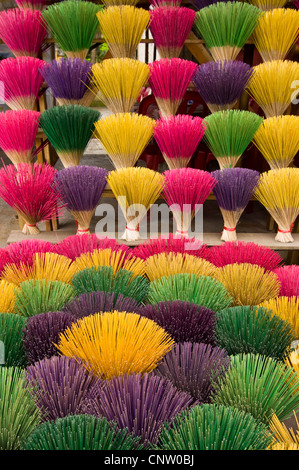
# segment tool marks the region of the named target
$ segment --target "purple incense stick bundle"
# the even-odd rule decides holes
[[[41,69],[40,72],[44,78],[52,93],[59,105],[76,104],[88,107],[90,106],[95,96],[91,88],[91,77],[92,63],[86,60],[83,60],[79,58],[63,58],[58,61],[54,60],[48,64],[47,62]]]
[[[59,355],[57,348],[53,345],[58,343],[60,334],[67,328],[71,326],[76,319],[71,312],[48,312],[35,315],[29,318],[25,327],[23,341],[25,350],[29,363],[33,364],[37,361]]]
[[[170,301],[160,302],[156,304],[148,304],[141,307],[138,313],[154,321],[170,334],[176,343],[185,343],[183,342],[214,344],[214,330],[216,319],[215,312],[205,307],[201,306],[185,301],[176,300]]]
[[[211,394],[214,390],[215,384],[223,377],[229,366],[230,362],[230,358],[227,352],[223,349],[202,343],[194,343],[186,342],[177,345],[165,356],[154,372],[155,373],[170,380],[175,387],[192,395],[194,399],[201,403],[211,403]]]
[[[136,436],[140,436],[145,445],[156,444],[163,426],[166,421],[171,422],[177,414],[183,411],[192,404],[193,400],[190,394],[178,390],[168,379],[156,376],[153,374],[133,374],[127,376],[115,377],[103,384],[101,381],[91,388],[83,405],[83,412],[97,416],[104,416],[110,421],[115,420],[121,429],[126,428]]]
[[[236,226],[243,212],[254,193],[259,181],[260,176],[259,172],[250,169],[234,167],[235,168],[225,168],[221,170],[217,170],[212,173],[213,177],[216,179],[217,183],[213,190],[224,221],[224,228],[222,233],[221,240],[228,241],[233,241],[237,240],[236,230]]]
[[[193,9],[182,7],[162,6],[153,9],[150,13],[151,17],[149,28],[153,37],[157,50],[161,58],[172,58],[179,57],[187,37],[190,32],[193,25],[196,13]]]
[[[57,172],[53,186],[54,190],[59,196],[66,206],[66,209],[71,213],[75,220],[77,227],[77,236],[89,232],[89,226],[106,184],[107,170],[103,168],[82,165],[66,168]]]
[[[215,3],[218,3],[219,0],[191,0],[191,4],[195,7],[196,11],[200,11],[199,10],[208,6]],[[235,0],[221,0],[222,2],[233,1]]]
[[[243,62],[235,60],[225,61],[212,61],[202,64],[197,71],[194,77],[193,82],[197,90],[206,103],[212,113],[223,110],[233,109],[248,83],[254,70],[247,64]]]
[[[30,387],[30,391],[35,401],[37,407],[40,409],[43,421],[49,421],[64,417],[73,414],[78,414],[77,410],[83,401],[90,386],[92,381],[92,376],[83,365],[79,364],[76,358],[63,357],[54,357],[36,362],[35,364],[28,367],[25,373],[26,378]]]
[[[105,312],[112,312],[116,310],[120,312],[124,311],[132,313],[139,313],[138,304],[136,300],[129,297],[126,297],[121,294],[117,294],[113,292],[96,291],[81,294],[64,307],[63,311],[73,316],[76,320],[96,313]]]

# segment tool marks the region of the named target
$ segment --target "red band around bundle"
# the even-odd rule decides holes
[[[235,228],[231,228],[227,227],[224,226],[224,230],[231,232],[236,231],[236,226]]]
[[[27,223],[24,223],[29,227],[36,227],[36,224],[32,225]]]
[[[291,233],[294,227],[294,223],[292,223],[290,227],[290,230],[284,230],[278,229],[278,232],[283,233]]]
[[[139,230],[139,226],[136,228],[131,228],[127,226],[126,225],[126,230],[133,231],[134,231],[138,232]]]
[[[89,228],[85,229],[81,229],[77,228],[77,232],[80,232],[85,233],[89,232]]]

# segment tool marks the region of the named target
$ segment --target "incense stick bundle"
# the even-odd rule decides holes
[[[146,63],[136,60],[128,58],[116,58],[112,59],[107,59],[99,63],[93,65],[92,70],[91,84],[93,88],[97,90],[99,98],[112,113],[123,113],[130,112],[138,97],[142,88],[147,82],[149,75],[149,67]]]
[[[104,7],[114,6],[127,5],[131,5],[135,6],[138,2],[140,0],[103,0],[103,2],[102,3],[106,6]]]
[[[279,8],[283,8],[287,2],[287,0],[249,0],[249,3],[256,6],[257,7],[264,11],[267,11]]]
[[[224,111],[219,111],[209,115],[204,120],[207,126],[204,139],[213,154],[219,163],[220,169],[232,167],[235,167],[259,128],[263,120],[260,116],[250,111],[236,110],[228,110]]]
[[[32,161],[32,150],[34,146],[39,124],[40,114],[39,112],[30,110],[11,110],[0,113],[0,146],[5,153],[14,165],[21,163],[28,163]]]
[[[154,95],[162,117],[173,115],[175,115],[184,96],[193,78],[198,66],[195,62],[177,58],[170,59],[163,59],[157,60],[149,64],[150,73],[149,80],[149,84]]]
[[[125,231],[121,238],[129,241],[140,239],[139,229],[139,225],[149,209],[156,201],[162,193],[164,179],[162,175],[150,169],[141,167],[129,167],[113,171],[109,173],[107,181],[113,193],[117,200],[121,210],[126,220],[127,224]]]
[[[153,37],[157,50],[161,58],[172,58],[179,57],[185,42],[192,28],[196,14],[192,9],[183,7],[161,6],[151,10],[150,15],[151,19],[149,28]]]
[[[63,169],[57,172],[53,184],[53,188],[65,205],[66,209],[71,213],[75,220],[77,228],[77,235],[81,235],[85,233],[89,233],[90,222],[94,214],[106,185],[106,180],[108,172],[103,168],[82,165]]]
[[[275,240],[283,243],[292,242],[294,241],[291,233],[293,228],[294,223],[299,213],[299,169],[295,168],[282,168],[278,170],[271,170],[262,174],[259,184],[255,192],[255,197],[268,211],[278,225],[278,231]]]
[[[237,240],[236,227],[242,214],[254,193],[260,179],[260,175],[257,171],[244,168],[224,168],[226,169],[216,171],[212,173],[217,182],[213,190],[224,221],[224,228],[221,236],[221,240],[226,241],[232,241]]]
[[[254,67],[254,72],[249,82],[247,92],[262,109],[266,117],[266,118],[283,115],[293,98],[294,93],[293,83],[299,78],[299,63],[287,60],[274,60],[262,63]]]
[[[192,221],[197,213],[215,186],[216,182],[215,178],[209,173],[205,171],[189,168],[179,168],[181,169],[168,170],[164,172],[164,186],[163,195],[173,214],[176,224],[176,235],[183,236],[188,236],[188,231]]]
[[[67,0],[62,2],[55,3],[47,7],[42,14],[44,21],[50,28],[52,36],[68,57],[85,59],[94,38],[98,30],[98,21],[96,15],[103,7],[88,1]]]
[[[272,314],[279,316],[282,319],[292,325],[296,336],[297,341],[299,338],[299,300],[297,296],[290,296],[292,297],[284,296],[279,296],[274,298],[273,298],[260,304],[260,306],[272,311]]]
[[[1,83],[0,92],[0,100],[13,110],[21,109],[34,110],[43,80],[43,78],[39,70],[44,64],[45,62],[36,58],[30,57],[19,57],[17,58],[10,58],[1,60],[0,65],[0,79]]]
[[[36,163],[32,165],[27,163],[21,163],[17,168],[13,165],[4,166],[0,171],[0,197],[11,207],[16,211],[18,215],[24,219],[25,223],[22,232],[26,234],[35,234],[40,233],[36,223],[55,218],[61,211],[63,206],[51,186],[55,176],[56,170],[49,165]]]
[[[182,0],[150,0],[150,4],[151,4],[153,8],[156,8],[164,6],[168,6],[177,7],[181,6]]]
[[[253,69],[247,64],[243,62],[235,60],[226,60],[222,61],[210,61],[203,64],[199,67],[193,79],[193,82],[197,90],[208,106],[211,112],[212,113],[223,110],[233,109],[246,87],[253,72]]]
[[[1,313],[0,318],[0,340],[3,348],[4,345],[4,358],[2,357],[1,365],[3,368],[3,359],[5,362],[5,367],[16,367],[25,368],[27,365],[27,359],[23,343],[23,332],[27,322],[27,319],[18,315],[14,313]]]
[[[101,116],[98,110],[79,105],[70,105],[56,106],[45,110],[40,117],[40,126],[43,130],[56,151],[64,167],[66,168],[78,165],[82,157],[89,140],[91,139],[94,128],[94,122]]]
[[[25,56],[38,57],[47,34],[47,31],[41,20],[42,16],[41,12],[37,10],[13,8],[15,9],[4,10],[0,12],[0,37],[16,57],[21,56]]]
[[[154,130],[154,137],[158,145],[169,168],[170,169],[186,167],[197,148],[205,132],[206,128],[205,123],[202,118],[188,115],[178,115],[176,116],[170,116],[157,120]]]
[[[292,428],[287,428],[286,424],[280,421],[275,414],[271,417],[271,420],[269,425],[271,432],[273,436],[273,440],[270,446],[269,445],[269,450],[299,450],[299,424],[298,419],[294,411],[294,418],[296,422],[296,430]]]
[[[150,13],[146,10],[142,8],[136,8],[130,5],[122,5],[118,6],[111,6],[97,13],[97,17],[100,25],[101,32],[106,42],[113,57],[116,58],[126,57],[134,59],[136,54],[137,46],[139,45],[141,38],[149,23],[150,19]]]
[[[259,22],[253,33],[252,38],[264,62],[274,60],[283,60],[296,42],[298,38],[299,30],[299,11],[293,9],[278,8],[266,12]]]
[[[66,256],[74,261],[79,256],[84,253],[88,253],[92,252],[97,249],[105,249],[109,248],[115,250],[120,250],[127,251],[128,247],[124,245],[119,243],[114,239],[103,236],[98,236],[95,234],[83,234],[79,237],[75,236],[77,235],[72,235],[65,238],[54,245],[54,251],[59,254]]]
[[[237,56],[244,45],[255,29],[263,13],[262,11],[254,6],[247,3],[239,2],[229,2],[218,2],[202,9],[197,13],[194,25],[197,32],[203,38],[208,49],[214,60],[234,60]]]
[[[20,9],[23,10],[28,8],[29,9],[42,11],[43,7],[47,5],[48,1],[49,0],[15,0],[15,2]]]
[[[0,282],[0,291],[1,295],[0,300],[0,312],[9,313],[14,313],[15,293],[15,287],[13,284],[9,283],[6,281],[1,279]]]
[[[76,104],[89,107],[94,99],[95,94],[91,89],[90,77],[92,66],[91,62],[77,58],[60,58],[59,61],[54,60],[44,65],[40,71],[57,102],[60,105]]]
[[[293,115],[283,115],[265,119],[254,136],[253,142],[264,157],[272,170],[278,169],[290,166],[299,149],[299,116]]]
[[[101,142],[114,166],[117,169],[135,166],[140,156],[150,140],[153,134],[153,130],[155,126],[155,121],[147,116],[141,115],[134,113],[120,113],[111,115],[95,122],[95,127],[94,136]]]
[[[209,249],[201,240],[194,238],[180,237],[182,236],[177,237],[173,236],[174,235],[170,233],[165,236],[161,235],[157,238],[149,238],[145,241],[141,243],[134,249],[134,253],[136,256],[145,260],[149,257],[161,253],[188,253],[194,256],[209,260]]]
[[[292,297],[293,296],[299,296],[299,265],[283,265],[285,266],[277,267],[274,271],[279,278],[280,286],[280,291],[279,295],[282,296]]]

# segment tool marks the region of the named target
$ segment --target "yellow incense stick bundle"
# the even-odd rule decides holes
[[[297,40],[299,31],[299,11],[292,9],[277,8],[267,12],[261,17],[257,26],[253,33],[252,38],[264,62],[274,60],[283,60]]]
[[[267,11],[275,9],[284,7],[287,2],[287,0],[248,0],[248,4],[249,3],[259,8],[264,11]]]
[[[299,299],[295,296],[291,297],[279,296],[281,297],[274,298],[264,302],[259,306],[272,310],[273,314],[277,315],[281,318],[289,323],[293,326],[297,339],[299,339]]]
[[[140,115],[135,113],[121,113],[117,114],[113,114],[107,117],[101,119],[95,123],[95,130],[94,135],[102,144],[116,169],[130,167],[134,166],[153,135],[153,130],[155,125],[155,121],[147,116]]]
[[[101,31],[103,36],[109,47],[110,52],[114,58],[128,57],[129,58],[135,58],[137,46],[140,42],[142,35],[149,24],[150,14],[147,10],[129,5],[122,5],[118,6],[111,6],[97,13],[97,17],[99,21]]]
[[[278,419],[277,415],[274,413],[269,424],[269,428],[273,435],[273,442],[269,450],[299,450],[299,424],[295,411],[294,416],[297,428],[296,430],[292,428],[288,429],[286,425]]]
[[[0,312],[3,313],[14,313],[15,297],[15,291],[16,287],[14,284],[10,283],[3,279],[1,280],[0,281]]]
[[[265,119],[254,136],[253,141],[268,163],[271,169],[278,169],[288,167],[292,162],[299,149],[299,116],[293,115],[284,115]]]
[[[280,242],[285,243],[294,241],[291,233],[296,219],[299,213],[299,168],[282,168],[277,170],[271,170],[262,174],[257,188],[255,192],[256,199],[262,203],[278,225],[278,230],[275,239]]]

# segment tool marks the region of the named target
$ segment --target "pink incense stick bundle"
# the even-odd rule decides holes
[[[36,163],[32,165],[27,163],[21,163],[16,167],[12,165],[5,166],[0,169],[0,197],[10,206],[15,210],[20,217],[24,219],[25,223],[22,231],[26,234],[36,234],[40,232],[36,224],[43,221],[56,217],[61,213],[63,206],[57,195],[52,188],[53,181],[57,170],[48,164],[42,164]]]
[[[193,25],[196,13],[192,9],[183,7],[161,6],[162,7],[155,8],[150,12],[151,18],[150,25],[149,27],[153,37],[156,47],[161,58],[170,58],[179,57],[185,42],[190,32]]]
[[[216,184],[216,179],[208,172],[201,170],[189,168],[180,168],[178,169],[168,170],[164,172],[165,181],[163,194],[165,199],[172,211],[177,226],[176,235],[186,237],[188,237],[188,230],[195,215],[208,197]]]
[[[278,268],[274,270],[275,273],[278,277],[280,285],[280,291],[279,296],[288,297],[299,296],[299,265],[285,265]]]
[[[0,146],[14,165],[21,163],[30,163],[32,159],[32,150],[35,143],[36,134],[38,129],[40,114],[39,112],[30,110],[8,110],[8,111],[0,113]]]
[[[47,30],[41,20],[43,15],[38,10],[14,8],[0,12],[0,37],[16,57],[21,56],[25,56],[38,57],[47,34]]]
[[[176,114],[180,104],[199,66],[195,62],[177,58],[173,58],[171,59],[160,59],[149,64],[150,73],[149,84],[154,95],[162,117],[164,117]]]
[[[43,78],[39,71],[39,70],[45,63],[44,61],[31,57],[20,57],[16,58],[8,58],[0,61],[0,100],[6,103],[8,107],[14,110],[21,109],[33,110],[40,91],[41,86],[43,82]]]
[[[169,168],[169,169],[182,168],[187,166],[202,138],[205,132],[206,125],[202,118],[198,117],[193,117],[189,115],[179,115],[175,116],[169,116],[156,121],[156,125],[154,129],[154,137],[158,145]]]

